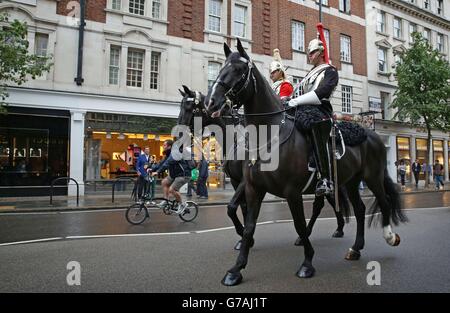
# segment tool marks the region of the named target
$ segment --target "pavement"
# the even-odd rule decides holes
[[[77,204],[76,197],[60,196],[53,197],[53,201],[50,205],[50,196],[42,197],[0,198],[0,213],[43,212],[51,212],[81,210],[123,209],[129,206],[133,202],[131,198],[131,191],[129,187],[127,191],[117,192],[113,203],[110,189],[100,189],[95,192],[91,191],[87,191],[85,195],[79,198],[79,203]],[[208,199],[197,199],[196,194],[190,199],[198,203],[199,206],[226,205],[234,194],[234,191],[231,185],[227,184],[225,188],[209,188],[209,195]],[[413,194],[418,193],[437,192],[434,188],[434,184],[430,184],[426,189],[422,181],[418,188],[411,184],[405,186],[401,193]],[[264,203],[282,202],[286,200],[267,193]],[[363,198],[372,196],[371,191],[366,188],[360,191]],[[441,192],[450,190],[450,184],[446,183]],[[161,187],[157,186],[156,192],[157,196],[162,194]],[[313,199],[314,195],[305,195],[303,199]],[[186,199],[185,193],[182,198]]]

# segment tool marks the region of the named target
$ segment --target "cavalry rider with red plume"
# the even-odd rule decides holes
[[[330,100],[332,94],[338,84],[339,78],[336,68],[328,63],[325,48],[323,42],[318,39],[313,39],[308,46],[308,60],[314,67],[301,82],[302,95],[289,101],[289,106],[293,107],[302,105],[297,111],[296,127],[309,134],[311,139],[317,166],[320,173],[320,180],[316,188],[316,196],[331,195],[334,190],[331,175],[331,171],[330,154],[328,148],[328,142],[332,126],[333,109]]]
[[[291,97],[293,91],[293,87],[292,83],[288,80],[286,76],[284,67],[281,61],[280,53],[278,49],[274,49],[274,59],[272,63],[271,61],[270,68],[270,77],[273,83],[272,88],[277,95],[283,100]]]

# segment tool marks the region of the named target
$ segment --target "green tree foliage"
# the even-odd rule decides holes
[[[20,85],[27,81],[30,77],[33,79],[40,76],[45,72],[48,72],[51,66],[51,56],[39,56],[29,53],[29,42],[27,39],[27,26],[26,22],[21,22],[17,20],[10,22],[9,17],[6,13],[1,13],[0,16],[0,101],[0,110],[2,109],[1,105],[5,104],[5,100],[9,96],[5,88],[11,84],[15,84]]]

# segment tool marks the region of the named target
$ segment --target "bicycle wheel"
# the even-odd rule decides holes
[[[148,213],[146,208],[144,204],[140,203],[135,203],[128,208],[125,215],[128,222],[134,225],[138,225],[144,222],[147,217],[148,217]]]
[[[198,213],[198,206],[195,202],[191,201],[186,201],[185,203],[186,207],[184,211],[184,212],[179,215],[180,219],[187,222],[191,222],[192,221],[197,217]]]

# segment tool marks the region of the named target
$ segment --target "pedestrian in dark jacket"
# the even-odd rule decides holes
[[[199,172],[199,176],[197,182],[197,194],[200,199],[207,199],[208,197],[208,192],[206,184],[209,174],[208,166],[208,162],[203,158],[202,159],[199,163],[198,168]]]
[[[421,166],[418,159],[417,158],[413,164],[412,165],[412,169],[411,167],[415,180],[416,188],[418,188],[419,177],[421,170]]]
[[[436,160],[434,165],[433,168],[433,172],[435,180],[436,186],[436,190],[440,190],[440,186],[441,184],[443,188],[444,187],[443,178],[443,173],[444,169],[443,165],[439,163],[439,160]]]

